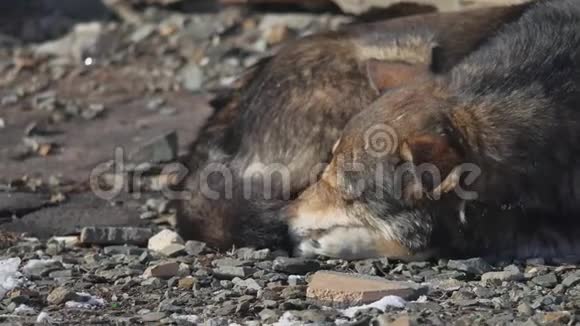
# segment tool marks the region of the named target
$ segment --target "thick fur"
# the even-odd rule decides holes
[[[286,239],[285,221],[277,211],[317,179],[324,166],[331,158],[331,150],[347,122],[380,95],[367,78],[366,63],[372,59],[384,62],[402,62],[412,65],[419,65],[435,73],[445,72],[497,31],[503,24],[516,18],[525,10],[523,6],[491,8],[460,13],[432,14],[352,27],[342,31],[315,35],[291,42],[282,48],[278,54],[258,65],[247,77],[231,102],[210,121],[188,160],[191,173],[183,183],[183,188],[192,193],[189,200],[179,202],[178,227],[184,237],[202,240],[222,248],[232,245],[277,246]],[[203,183],[219,194],[217,199],[209,199],[201,190]],[[215,175],[208,177],[205,172],[219,166],[222,175],[228,174],[227,180]],[[263,187],[263,175],[272,177],[271,186]],[[252,189],[244,194],[249,184]],[[264,190],[269,191],[269,196],[264,196]]]
[[[506,25],[501,31],[446,74],[386,94],[349,122],[336,149],[333,161],[318,184],[307,190],[288,210],[291,231],[298,240],[303,254],[321,254],[362,258],[376,255],[412,259],[429,255],[450,256],[488,255],[498,257],[519,257],[580,255],[580,205],[578,176],[580,157],[580,36],[580,3],[572,0],[537,1],[515,22]],[[369,154],[365,131],[380,123],[389,126],[396,136],[392,150],[380,157]],[[334,231],[346,227],[365,229],[375,240],[359,251],[360,239],[352,237],[338,246],[321,246],[340,236]],[[425,163],[434,168],[441,178],[427,177],[419,171]],[[478,168],[478,175],[471,181],[466,180],[466,166]],[[362,168],[344,173],[346,163],[360,163]],[[471,191],[469,199],[457,189]],[[406,169],[402,176],[396,174],[401,167]],[[375,174],[379,170],[384,172],[378,179]]]

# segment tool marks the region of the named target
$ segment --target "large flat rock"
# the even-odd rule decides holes
[[[143,225],[144,221],[139,219],[138,210],[124,203],[113,205],[109,202],[101,199],[90,193],[74,195],[64,203],[57,206],[45,208],[26,215],[9,223],[3,224],[0,227],[5,231],[20,233],[26,232],[32,236],[43,238],[47,238],[57,235],[79,234],[83,227],[92,226],[136,226]]]
[[[413,299],[425,292],[425,288],[413,282],[391,281],[378,277],[374,277],[357,274],[353,274],[325,271],[318,271],[312,277],[307,289],[307,297],[328,304],[343,306],[359,305],[374,302],[386,296],[398,296],[404,299]]]

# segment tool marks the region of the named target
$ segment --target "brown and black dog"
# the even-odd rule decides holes
[[[334,158],[323,174],[320,181],[305,191],[288,209],[290,231],[298,242],[298,248],[302,255],[316,254],[346,258],[363,258],[377,256],[416,259],[434,255],[453,256],[486,255],[505,258],[546,257],[580,255],[580,146],[580,33],[580,2],[573,0],[553,0],[534,3],[519,19],[505,26],[500,32],[448,72],[384,94],[366,110],[357,115],[348,123],[334,152]]]
[[[519,17],[528,5],[509,7],[497,7],[454,13],[430,14],[350,27],[345,30],[314,35],[288,43],[277,54],[254,67],[242,80],[241,87],[231,101],[211,119],[193,148],[193,153],[188,160],[188,167],[191,172],[181,186],[191,195],[178,203],[178,229],[185,238],[203,240],[214,246],[226,248],[232,245],[271,246],[285,245],[287,238],[287,225],[278,210],[318,179],[326,163],[331,159],[331,151],[346,123],[357,113],[368,106],[386,88],[395,88],[432,74],[444,73],[495,33],[505,24]]]

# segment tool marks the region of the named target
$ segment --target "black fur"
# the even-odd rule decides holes
[[[348,209],[350,215],[369,214],[390,224],[401,243],[415,252],[435,248],[448,255],[542,255],[535,249],[526,250],[530,244],[542,245],[564,254],[577,253],[573,243],[580,233],[580,206],[578,174],[580,167],[580,25],[580,2],[573,0],[553,0],[534,3],[518,20],[503,27],[496,37],[490,39],[445,75],[428,82],[386,93],[368,109],[352,119],[343,132],[344,145],[339,146],[337,154],[372,167],[381,165],[388,172],[378,192],[371,175],[376,169],[370,169],[346,178],[346,186],[340,192],[347,195],[349,187],[362,179],[367,181],[367,188],[354,202],[365,209]],[[460,224],[458,217],[460,200],[456,194],[447,194],[436,200],[427,198],[411,203],[393,195],[394,187],[392,169],[402,163],[398,156],[377,159],[365,154],[361,134],[378,122],[390,123],[398,131],[401,143],[419,135],[428,134],[435,138],[444,135],[458,159],[454,164],[471,163],[481,167],[482,175],[469,188],[477,192],[479,198],[466,202],[467,225]],[[430,163],[447,163],[434,157]],[[443,177],[450,172],[443,167]],[[428,184],[426,191],[433,190]]]

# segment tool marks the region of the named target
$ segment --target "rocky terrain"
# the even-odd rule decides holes
[[[555,261],[536,259],[490,263],[480,259],[404,263],[383,259],[352,261],[289,258],[287,253],[266,249],[235,248],[221,253],[203,243],[183,240],[173,232],[174,214],[160,190],[167,181],[167,168],[187,151],[187,147],[212,111],[212,100],[235,81],[235,76],[264,56],[271,55],[284,40],[364,19],[340,13],[284,6],[284,10],[230,6],[217,10],[182,7],[141,7],[136,16],[108,12],[104,6],[95,6],[92,15],[70,17],[59,11],[42,12],[36,7],[14,9],[2,6],[5,18],[0,25],[0,286],[0,324],[111,325],[155,324],[182,325],[413,325],[417,324],[458,325],[543,325],[576,324],[580,303],[580,257],[571,257]],[[388,17],[402,12],[393,11],[384,13]]]
[[[479,258],[431,262],[402,263],[385,259],[377,259],[349,262],[338,260],[290,258],[283,252],[242,248],[219,254],[198,241],[184,242],[170,230],[165,230],[153,236],[148,228],[92,228],[84,229],[80,237],[59,237],[46,241],[24,238],[1,252],[2,258],[0,268],[0,321],[7,325],[39,323],[87,325],[91,324],[114,325],[153,324],[198,325],[453,325],[546,325],[575,324],[580,303],[580,271],[574,262],[558,261],[552,267],[541,259],[490,264]],[[133,245],[120,245],[130,241]]]

